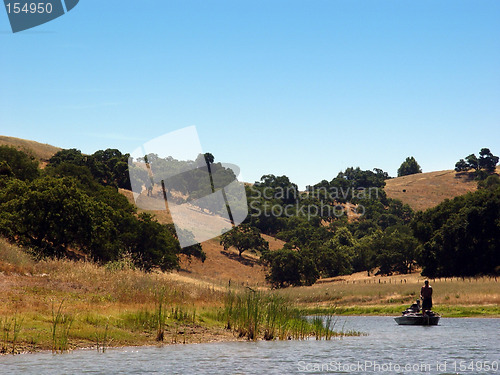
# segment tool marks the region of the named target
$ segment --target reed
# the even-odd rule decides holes
[[[106,353],[105,352],[110,343],[109,339],[108,338],[109,325],[109,321],[108,321],[105,326],[104,332],[101,334],[98,332],[95,333],[96,341],[96,347],[98,352]]]
[[[59,305],[59,307],[55,311],[54,301],[52,301],[52,323],[51,327],[52,339],[52,351],[55,353],[62,353],[69,350],[69,333],[74,320],[74,318],[70,315],[63,313],[62,309],[64,302],[64,298]]]
[[[13,318],[12,324],[13,326],[12,348],[12,352],[13,354],[15,353],[16,345],[17,340],[22,326],[23,318],[18,318],[16,313]]]
[[[329,314],[324,317],[324,321],[325,327],[327,327],[328,328],[325,333],[325,338],[326,340],[330,340],[332,336],[334,329],[335,326],[337,322],[337,318],[330,314]]]
[[[251,290],[238,293],[229,289],[226,296],[224,309],[219,319],[225,323],[226,328],[232,330],[239,337],[244,337],[250,340],[262,339],[267,340],[285,340],[296,339],[300,340],[314,337],[318,340],[328,340],[333,337],[357,335],[357,332],[338,332],[334,330],[337,319],[333,314],[306,319],[299,309],[291,304],[289,300],[278,294],[271,292],[262,292]]]
[[[182,322],[188,324],[195,324],[196,318],[196,309],[193,309],[192,313],[186,306],[178,305],[171,309],[171,313],[169,317],[169,318],[178,322]]]
[[[2,342],[1,353],[7,353],[8,349],[7,349],[9,341],[10,332],[11,326],[11,320],[7,317],[5,317],[3,321],[0,321],[2,332]]]
[[[0,320],[0,329],[2,333],[2,345],[0,348],[0,353],[4,354],[10,352],[15,355],[16,351],[16,345],[19,335],[20,331],[22,327],[23,319],[18,317],[17,312],[12,318],[6,317],[2,320]],[[9,351],[9,344],[11,344],[11,348]]]
[[[165,319],[166,319],[164,306],[166,301],[166,291],[165,287],[161,287],[156,293],[156,309],[155,313],[157,334],[156,335],[156,341],[164,341],[164,335]]]

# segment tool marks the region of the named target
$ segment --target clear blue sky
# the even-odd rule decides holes
[[[110,147],[129,152],[145,141],[186,126],[196,125],[204,151],[214,153],[216,160],[239,165],[245,181],[256,181],[264,174],[287,175],[301,187],[331,178],[346,167],[359,166],[364,169],[382,168],[394,176],[398,167],[407,156],[413,155],[425,171],[452,169],[457,159],[488,146],[496,155],[500,154],[500,1],[308,0],[203,0],[155,1],[81,0],[78,6],[64,16],[34,29],[12,35],[5,10],[0,8],[0,134],[30,139],[67,148],[78,148],[87,153]]]

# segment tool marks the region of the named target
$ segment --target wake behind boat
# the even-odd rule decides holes
[[[418,299],[415,304],[412,305],[404,311],[403,310],[402,316],[394,318],[398,325],[438,325],[440,315],[430,310],[425,311],[425,312],[420,309],[420,302]]]

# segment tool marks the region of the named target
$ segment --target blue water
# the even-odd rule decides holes
[[[398,326],[391,317],[341,317],[337,324],[344,325],[344,329],[351,329],[366,332],[369,336],[349,337],[327,341],[306,340],[302,341],[242,342],[178,345],[159,347],[109,349],[104,353],[88,350],[81,350],[66,354],[39,353],[0,357],[0,374],[7,374],[172,374],[289,374],[293,373],[334,374],[500,374],[500,319],[441,319],[439,326],[426,327],[412,326]]]

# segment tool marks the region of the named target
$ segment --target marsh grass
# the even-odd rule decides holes
[[[211,313],[222,307],[224,293],[220,286],[191,279],[185,276],[160,272],[147,273],[129,266],[126,260],[106,267],[87,261],[73,261],[61,259],[47,259],[36,262],[23,250],[0,239],[0,269],[2,280],[2,302],[0,306],[0,352],[11,352],[12,344],[16,353],[44,349],[59,352],[78,347],[98,346],[99,351],[111,345],[136,345],[151,344],[166,335],[177,336],[177,342],[193,342],[192,335],[199,342],[204,334],[208,339],[222,334],[229,336],[220,323],[211,317]],[[18,311],[15,326],[12,321],[14,311]]]
[[[19,317],[17,313],[11,318],[5,317],[0,323],[0,328],[2,332],[2,345],[0,349],[0,352],[4,354],[10,352],[14,354],[16,351],[16,345],[22,326],[24,319]],[[9,344],[11,345],[11,349],[9,351]]]
[[[16,347],[16,343],[19,336],[23,321],[23,318],[18,318],[17,314],[15,314],[12,320],[13,331],[12,342],[12,353],[15,353]]]
[[[2,335],[2,343],[1,352],[3,353],[7,353],[11,326],[12,323],[8,317],[5,317],[0,323],[1,323]]]
[[[109,328],[109,322],[106,323],[106,324],[103,332],[99,332],[99,331],[95,333],[96,341],[96,347],[98,352],[106,353],[105,352],[110,343],[108,336]]]
[[[63,298],[56,311],[53,300],[52,305],[52,332],[51,330],[52,338],[52,351],[55,353],[62,353],[69,350],[69,336],[70,330],[74,320],[74,318],[70,315],[63,313],[62,309],[64,302]]]
[[[150,332],[154,331],[157,327],[158,318],[152,309],[151,310],[144,308],[139,310],[126,312],[119,315],[119,319],[117,323],[118,327],[124,329],[128,329],[132,331],[137,331]]]
[[[328,340],[334,337],[358,334],[354,332],[334,331],[335,323],[335,318],[332,314],[324,317],[315,317],[309,320],[284,297],[272,292],[263,292],[252,290],[247,290],[243,292],[228,290],[225,301],[225,307],[219,319],[224,322],[227,329],[231,329],[239,337],[243,337],[254,341],[259,339],[270,340],[289,340],[294,339],[299,340],[314,337],[318,340]]]
[[[156,319],[156,331],[157,329],[156,340],[159,341],[164,341],[164,332],[166,316],[165,311],[166,295],[166,291],[165,287],[161,287],[155,292],[155,296],[156,306],[154,315]]]
[[[174,320],[180,322],[190,322],[194,320],[195,313],[192,315],[189,310],[181,305],[176,305],[178,306],[172,307],[171,313],[169,317]]]

